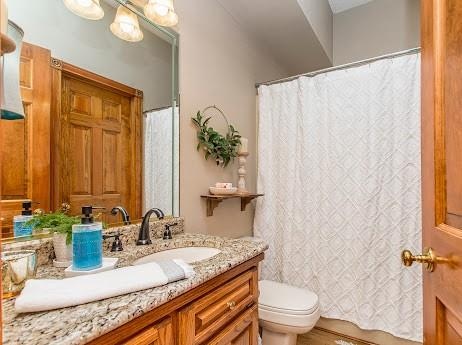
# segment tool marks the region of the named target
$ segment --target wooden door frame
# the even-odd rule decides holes
[[[110,91],[115,92],[130,99],[130,110],[131,128],[135,128],[135,144],[131,148],[131,157],[134,157],[131,168],[137,173],[133,174],[135,177],[131,182],[130,190],[135,191],[130,197],[130,209],[136,212],[130,215],[132,219],[137,219],[141,218],[142,206],[142,166],[141,162],[142,158],[142,110],[143,92],[105,77],[52,57],[50,63],[52,70],[51,93],[51,173],[51,203],[53,210],[60,209],[62,201],[60,195],[63,188],[63,180],[60,175],[59,165],[57,163],[60,155],[59,144],[61,133],[62,91],[62,80],[66,76],[85,82],[98,85]]]
[[[51,54],[50,50],[24,41],[21,46],[20,59],[20,92],[26,116],[23,121],[24,131],[24,148],[22,145],[15,147],[24,149],[24,165],[16,168],[24,170],[24,180],[22,194],[11,195],[7,196],[3,193],[2,206],[2,216],[8,220],[7,226],[11,226],[11,232],[5,235],[11,238],[13,234],[12,223],[12,217],[20,212],[22,208],[22,202],[29,199],[38,203],[34,208],[50,209],[50,188],[51,184],[50,171],[50,111],[51,89],[51,71],[49,64]],[[12,132],[8,132],[10,139],[16,140]],[[10,147],[8,151],[19,154]],[[8,127],[6,121],[3,126],[3,130]],[[7,158],[2,156],[4,163]],[[6,230],[2,227],[2,233]]]
[[[429,1],[425,0],[421,2],[421,70],[422,74],[421,87],[421,129],[422,167],[430,167],[432,168],[422,169],[422,210],[435,208],[435,212],[422,212],[422,245],[430,242],[429,234],[423,229],[433,227],[436,223],[435,214],[436,216],[435,187],[436,183],[435,176],[435,165],[436,157],[432,154],[435,149],[435,112],[441,112],[442,102],[441,98],[442,94],[441,89],[438,84],[437,79],[441,82],[442,77],[438,59],[435,53],[435,47],[434,30],[438,29],[434,23],[434,7],[433,0]],[[429,279],[429,275],[423,268],[423,290],[424,310],[423,315],[424,339],[424,343],[430,344],[436,341],[432,335],[436,333],[435,328],[436,324],[430,320],[434,318],[434,313],[430,310],[436,307],[432,301],[432,294]],[[430,315],[428,318],[424,317],[427,307]],[[434,74],[438,71],[438,75]],[[438,104],[434,102],[438,100]]]

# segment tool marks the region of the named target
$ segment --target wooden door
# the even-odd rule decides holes
[[[462,0],[422,0],[422,140],[423,216],[423,247],[432,248],[437,257],[433,273],[424,268],[424,344],[433,345],[462,345],[462,120]]]
[[[244,312],[236,319],[232,322],[218,335],[210,341],[207,342],[208,345],[258,345],[258,317],[257,304]]]
[[[101,219],[108,223],[120,222],[120,216],[115,217],[109,212],[112,208],[119,205],[125,207],[133,219],[140,218],[141,195],[137,185],[141,179],[141,175],[138,152],[141,152],[141,141],[139,136],[140,118],[139,110],[142,99],[107,85],[108,80],[75,67],[73,71],[61,71],[60,96],[61,103],[59,115],[56,119],[57,140],[56,153],[54,157],[54,167],[56,174],[53,179],[58,188],[55,202],[57,206],[64,202],[71,204],[71,214],[80,214],[82,205],[93,205],[107,208]]]
[[[50,114],[51,84],[50,51],[32,44],[24,43],[21,50],[20,73],[20,88],[26,117],[22,120],[1,120],[1,135],[2,139],[1,152],[1,215],[3,219],[2,232],[4,237],[13,236],[12,225],[12,217],[21,213],[23,199],[30,199],[41,204],[36,206],[48,211],[50,207]]]

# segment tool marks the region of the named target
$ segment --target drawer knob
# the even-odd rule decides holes
[[[230,310],[231,310],[235,309],[236,305],[236,302],[234,301],[229,301],[231,302],[227,302],[227,305]]]

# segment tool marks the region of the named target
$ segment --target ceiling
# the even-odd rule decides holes
[[[332,65],[330,59],[323,48],[317,36],[296,0],[217,0],[239,25],[247,33],[275,59],[288,73],[292,75],[327,67]]]
[[[374,0],[328,0],[331,7],[332,11],[334,14],[342,12],[350,9],[367,3],[372,1]]]

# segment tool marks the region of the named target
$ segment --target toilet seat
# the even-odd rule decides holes
[[[311,329],[319,319],[320,315],[318,296],[311,291],[272,281],[263,280],[259,282],[260,289],[259,306],[259,318],[264,321],[297,328],[307,328]]]

